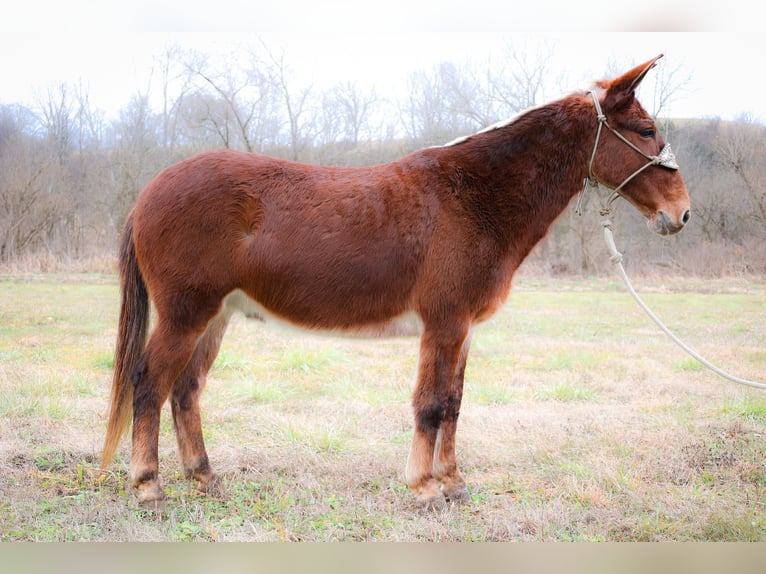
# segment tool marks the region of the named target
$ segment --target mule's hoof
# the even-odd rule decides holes
[[[212,473],[203,480],[198,479],[197,490],[202,493],[206,494],[209,496],[220,497],[224,495],[226,491],[225,485],[218,475],[214,473]]]
[[[166,507],[166,499],[155,499],[153,500],[144,500],[146,501],[139,500],[139,504],[140,508],[151,513],[162,515],[165,513]]]
[[[166,496],[164,491],[157,481],[140,484],[136,486],[138,493],[138,500],[141,507],[151,509],[152,507],[162,505],[164,508],[164,503]]]
[[[444,495],[449,502],[458,503],[463,503],[471,500],[470,494],[466,486],[463,486],[449,490],[444,489]]]
[[[422,510],[430,512],[441,512],[447,509],[447,501],[442,493],[437,494],[439,495],[425,496],[419,496],[416,503],[417,507]]]

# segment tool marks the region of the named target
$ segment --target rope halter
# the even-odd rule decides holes
[[[592,90],[589,93],[593,100],[598,122],[598,128],[594,145],[588,165],[588,175],[585,179],[583,190],[580,194],[575,210],[578,215],[582,215],[582,197],[589,187],[597,188],[602,185],[613,192],[609,197],[604,211],[610,210],[612,203],[621,195],[621,189],[636,176],[650,166],[659,165],[672,170],[678,170],[679,166],[669,143],[666,143],[658,155],[654,156],[645,153],[615,129],[610,126],[606,116],[602,111],[596,92]],[[615,136],[648,160],[648,162],[628,176],[620,185],[613,189],[601,182],[593,172],[593,164],[597,151],[603,126],[609,129]]]

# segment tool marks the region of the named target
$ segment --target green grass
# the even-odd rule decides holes
[[[410,395],[417,364],[416,339],[369,341],[284,333],[238,317],[233,320],[211,373],[202,402],[205,437],[212,464],[221,473],[223,489],[211,496],[200,495],[180,472],[169,410],[165,407],[160,432],[160,469],[169,502],[161,515],[138,509],[128,478],[129,443],[125,439],[107,475],[99,479],[98,460],[110,383],[118,297],[115,278],[84,279],[39,276],[32,281],[17,277],[0,278],[0,540],[58,541],[318,541],[353,540],[458,541],[556,540],[560,541],[759,540],[766,538],[766,394],[727,383],[686,357],[654,327],[619,286],[609,281],[519,280],[505,308],[474,333],[456,446],[469,487],[472,501],[437,514],[418,511],[402,475],[413,431]],[[760,284],[730,292],[704,288],[700,282],[657,288],[648,280],[638,288],[658,315],[692,346],[725,369],[748,378],[766,380],[766,289]]]
[[[596,399],[596,394],[593,390],[580,385],[569,382],[564,382],[535,391],[534,395],[535,399],[543,401],[552,400],[564,402],[575,401],[592,401]]]
[[[274,368],[280,371],[306,373],[328,373],[329,370],[342,368],[343,364],[351,361],[350,357],[336,346],[326,345],[311,347],[296,345],[284,349],[280,354]]]
[[[750,392],[737,395],[737,397],[727,400],[721,408],[721,412],[725,414],[732,414],[736,417],[764,424],[766,424],[766,396],[763,392],[751,391]]]
[[[681,359],[676,361],[675,361],[673,365],[674,369],[681,371],[693,372],[694,371],[701,371],[705,369],[705,366],[693,357],[685,357]]]

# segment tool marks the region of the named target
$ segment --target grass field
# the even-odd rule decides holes
[[[699,367],[650,323],[618,283],[607,280],[518,280],[506,307],[474,334],[458,437],[458,454],[473,500],[439,514],[419,511],[402,478],[412,432],[409,396],[417,359],[416,339],[361,341],[286,333],[238,318],[233,321],[203,397],[203,422],[212,463],[222,476],[224,489],[214,496],[199,495],[180,472],[168,408],[164,410],[160,441],[160,470],[169,499],[164,515],[140,510],[128,482],[129,440],[124,441],[108,476],[98,478],[98,458],[104,431],[118,304],[116,278],[106,275],[0,276],[0,540],[209,541],[350,540],[437,541],[555,540],[559,541],[764,540],[766,530],[766,392],[736,386]],[[651,281],[644,279],[637,287],[654,310],[687,342],[720,366],[742,376],[766,382],[766,282]]]

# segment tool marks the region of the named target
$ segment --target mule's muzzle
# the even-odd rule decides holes
[[[688,208],[681,212],[677,219],[671,216],[666,212],[662,210],[658,211],[657,216],[652,220],[648,222],[650,228],[656,233],[664,236],[668,235],[672,235],[681,231],[690,219],[691,214]]]

